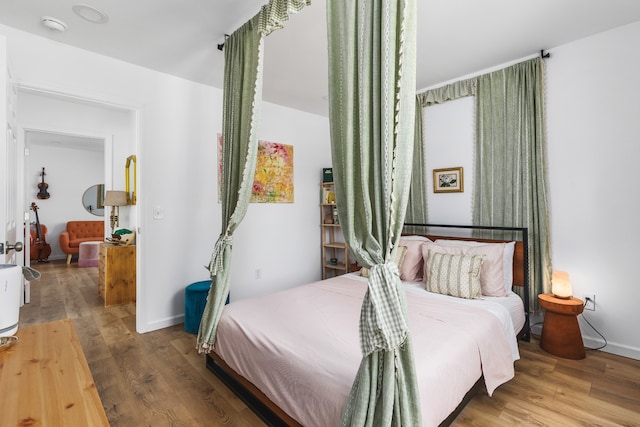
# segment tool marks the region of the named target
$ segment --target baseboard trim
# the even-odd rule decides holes
[[[606,346],[598,350],[605,352],[629,358],[637,360],[640,360],[640,349],[619,344],[614,342],[608,341]],[[587,349],[594,349],[602,347],[605,344],[603,340],[599,338],[588,337],[583,335],[583,340],[584,344]]]
[[[154,321],[141,324],[137,324],[137,329],[139,333],[145,333],[150,332],[161,329],[167,328],[184,322],[184,313],[174,316]]]

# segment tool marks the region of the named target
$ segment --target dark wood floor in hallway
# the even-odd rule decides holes
[[[21,308],[20,325],[24,326],[68,318],[73,320],[101,399],[111,426],[264,426],[263,422],[205,367],[204,357],[195,350],[196,336],[184,331],[183,324],[139,335],[135,330],[135,304],[105,308],[97,293],[98,267],[79,268],[75,262],[68,266],[62,260],[33,265],[43,276],[31,284],[31,303]],[[536,338],[529,343],[520,343],[521,359],[516,364],[516,377],[499,388],[490,399],[484,392],[476,395],[454,421],[452,426],[640,426],[640,361],[625,358],[598,351],[587,352],[587,358],[579,361],[560,359],[550,355],[539,348]]]

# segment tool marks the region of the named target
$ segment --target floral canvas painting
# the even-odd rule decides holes
[[[293,171],[293,146],[289,145],[271,142],[259,141],[255,174],[252,193],[251,202],[264,203],[292,203],[294,198]]]
[[[259,141],[257,154],[255,174],[252,191],[251,202],[256,203],[293,203],[294,199],[294,179],[293,146],[274,142]],[[222,183],[222,135],[218,133],[218,182]]]

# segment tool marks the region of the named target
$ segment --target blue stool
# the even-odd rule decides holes
[[[209,291],[212,282],[210,279],[189,284],[185,290],[185,302],[184,325],[186,331],[193,334],[197,334],[206,304]],[[229,295],[225,303],[229,304]]]
[[[187,286],[185,290],[185,302],[184,325],[186,331],[193,334],[197,334],[205,307],[212,280],[206,280],[193,283]]]

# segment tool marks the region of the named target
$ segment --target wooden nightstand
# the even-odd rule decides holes
[[[586,356],[583,342],[577,318],[577,315],[583,312],[583,302],[579,299],[575,298],[563,299],[557,298],[550,294],[540,294],[538,297],[541,307],[546,310],[540,343],[541,348],[550,353],[556,356],[571,359],[582,359]]]

